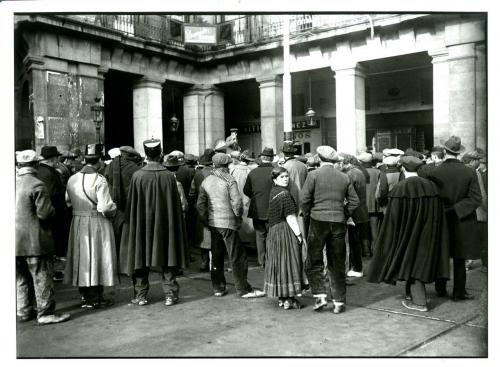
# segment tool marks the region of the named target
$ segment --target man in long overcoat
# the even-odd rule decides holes
[[[256,235],[256,241],[258,257],[258,261],[261,267],[265,266],[266,239],[268,231],[268,218],[269,196],[273,183],[271,177],[271,172],[273,168],[272,160],[275,155],[272,148],[265,147],[260,155],[261,161],[258,167],[252,170],[248,176],[243,189],[244,194],[250,198],[250,204],[248,217],[253,219],[253,224]]]
[[[69,319],[69,314],[55,315],[54,287],[52,278],[53,268],[54,242],[51,231],[51,227],[47,220],[55,215],[55,211],[50,200],[49,194],[43,182],[36,177],[36,166],[41,159],[32,149],[15,153],[19,169],[16,176],[15,245],[16,263],[17,314],[21,322],[29,321],[36,316],[39,324],[45,324],[58,323]],[[33,306],[33,294],[36,299],[36,315]]]
[[[162,164],[162,152],[160,140],[151,139],[144,142],[144,148],[148,164],[133,174],[128,194],[126,216],[126,222],[123,227],[120,255],[121,271],[131,275],[134,291],[134,297],[130,304],[143,306],[148,303],[146,296],[149,290],[149,272],[151,267],[157,267],[161,268],[165,298],[165,306],[171,306],[179,301],[179,286],[176,280],[177,270],[186,266],[186,251],[187,241],[181,203],[174,174],[170,172]]]
[[[453,259],[454,284],[453,289],[453,300],[457,301],[474,298],[472,294],[466,293],[466,274],[465,263],[466,259],[476,259],[480,257],[481,246],[478,241],[476,210],[481,204],[481,194],[476,173],[473,168],[467,167],[456,158],[464,148],[459,137],[453,136],[444,143],[445,153],[445,160],[429,174],[428,178],[434,182],[444,203],[450,238],[450,254]],[[435,283],[438,296],[447,296],[446,280],[440,280]]]

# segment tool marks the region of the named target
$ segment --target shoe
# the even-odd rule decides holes
[[[167,296],[165,302],[165,306],[171,306],[177,303],[178,303],[179,299],[178,297]]]
[[[347,272],[347,276],[350,277],[354,277],[359,278],[363,277],[363,272],[357,272],[353,270],[350,270]]]
[[[254,290],[242,295],[241,294],[241,298],[247,299],[252,298],[258,298],[263,297],[265,296],[265,292],[255,289]]]
[[[135,298],[131,300],[130,299],[129,305],[144,306],[148,304],[148,303],[147,299],[143,298]]]
[[[53,275],[53,280],[56,281],[62,281],[64,278],[64,272],[60,271],[55,271]]]
[[[458,296],[453,296],[453,298],[452,300],[456,302],[459,301],[466,300],[470,300],[474,299],[474,296],[471,294],[466,292],[464,295]]]
[[[315,311],[318,311],[325,307],[327,305],[327,301],[326,296],[314,296],[316,299],[316,301],[313,307],[314,312]]]
[[[99,303],[97,302],[95,302],[85,301],[81,306],[82,309],[94,309],[99,307]]]
[[[403,300],[402,303],[403,306],[408,309],[422,312],[426,312],[428,311],[428,307],[426,306],[418,305],[412,302],[413,301]]]
[[[285,298],[283,297],[279,297],[278,302],[278,307],[284,307]]]
[[[214,296],[217,297],[222,297],[228,294],[228,292],[225,288],[224,290],[216,291],[214,292]]]
[[[346,308],[344,303],[338,302],[334,302],[334,306],[333,311],[334,314],[337,314],[345,312]]]
[[[36,312],[33,311],[35,310],[31,310],[27,315],[18,316],[18,321],[24,323],[22,322],[27,322],[36,318]]]
[[[97,303],[97,307],[101,308],[105,308],[114,305],[114,301],[110,299],[100,299]]]
[[[58,323],[66,321],[70,318],[70,314],[52,314],[50,315],[42,316],[38,318],[38,325],[44,325]]]
[[[291,308],[295,309],[299,309],[303,308],[303,306],[297,299],[293,298],[292,297]]]
[[[473,264],[473,260],[466,260],[465,266],[466,270],[467,271],[471,270]]]
[[[287,298],[284,302],[283,306],[284,310],[287,310],[291,308],[292,306],[292,302],[291,300]]]

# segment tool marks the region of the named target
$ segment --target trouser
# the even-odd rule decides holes
[[[210,267],[210,250],[202,248],[200,249],[201,255],[201,266],[199,266],[203,269],[209,269]]]
[[[136,269],[132,275],[132,281],[134,289],[134,298],[141,298],[145,299],[149,290],[149,274],[150,270],[149,266],[141,269]],[[179,285],[176,280],[176,276],[177,268],[175,267],[164,266],[162,269],[162,283],[163,289],[165,296],[170,296],[178,299],[179,291]]]
[[[360,229],[359,225],[353,226],[348,224],[349,252],[349,263],[351,269],[357,272],[362,272],[362,245],[360,233]]]
[[[466,292],[465,288],[466,286],[466,276],[465,259],[461,258],[453,258],[453,297],[461,297],[465,296]],[[444,294],[446,291],[446,287],[447,279],[437,279],[435,282],[435,289],[438,294]]]
[[[43,256],[16,256],[16,277],[17,299],[17,316],[26,316],[30,314],[34,308],[33,305],[33,299],[36,298],[36,303],[37,317],[53,314],[55,309],[55,304],[53,280],[53,255],[47,255]]]
[[[487,267],[488,265],[488,239],[487,222],[478,222],[478,225],[479,241],[481,245],[481,261],[483,266]]]
[[[258,256],[258,261],[261,266],[265,266],[266,240],[268,231],[268,220],[253,219],[253,224],[256,236],[256,244]]]
[[[406,282],[406,291],[408,296],[408,291],[411,296],[412,300],[414,304],[422,306],[426,306],[427,304],[425,284],[422,282],[418,280],[414,279],[411,279]]]
[[[308,239],[308,250],[306,262],[306,272],[311,288],[313,294],[327,294],[322,271],[324,266],[323,259],[323,248],[326,246],[327,265],[329,277],[331,294],[334,301],[344,303],[346,299],[346,276],[345,272],[346,246],[345,242],[346,226],[344,223],[338,223],[321,221],[317,221],[311,218]]]
[[[97,286],[81,287],[79,287],[79,291],[82,301],[94,302],[98,302],[102,300],[103,298],[103,294],[104,288],[101,284]]]
[[[212,248],[212,260],[211,279],[214,292],[225,290],[226,286],[226,281],[224,275],[224,262],[225,250],[227,249],[228,256],[234,279],[236,291],[240,296],[253,290],[247,280],[248,266],[246,251],[239,238],[238,231],[225,228],[210,227]]]

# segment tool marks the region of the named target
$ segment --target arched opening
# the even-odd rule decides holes
[[[22,88],[21,97],[21,101],[16,112],[17,122],[15,125],[15,150],[35,149],[34,132],[34,126],[33,115],[30,109],[30,100],[29,85],[28,81],[24,81]]]

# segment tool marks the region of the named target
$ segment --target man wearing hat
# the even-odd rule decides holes
[[[88,144],[85,150],[85,165],[80,172],[72,176],[68,182],[66,197],[66,202],[72,209],[73,216],[70,230],[64,283],[78,286],[82,303],[81,307],[89,309],[108,306],[113,302],[103,299],[104,286],[113,286],[119,283],[117,258],[113,228],[111,220],[116,210],[116,205],[112,200],[106,178],[97,172],[100,166],[99,162],[102,156],[103,144]]]
[[[216,153],[213,157],[214,168],[209,176],[202,182],[197,203],[197,209],[201,219],[210,228],[212,243],[212,262],[211,277],[214,296],[219,297],[224,296],[227,292],[224,274],[224,264],[225,248],[227,251],[233,274],[237,293],[241,298],[252,298],[265,296],[263,292],[258,290],[253,290],[247,280],[248,266],[246,251],[240,240],[238,233],[243,209],[242,199],[237,186],[236,180],[229,174],[228,165],[231,157],[224,153]]]
[[[440,146],[434,146],[431,150],[430,157],[426,164],[421,165],[418,171],[419,176],[426,178],[428,177],[431,171],[441,164],[444,158],[444,148]]]
[[[313,310],[320,310],[327,305],[327,292],[324,284],[323,273],[324,266],[323,257],[323,250],[326,246],[326,253],[331,292],[334,306],[333,312],[337,314],[345,311],[346,293],[346,273],[345,269],[346,253],[345,235],[346,231],[346,220],[359,205],[359,199],[348,176],[334,167],[334,163],[340,159],[337,153],[331,146],[319,146],[316,151],[320,160],[320,167],[313,171],[309,172],[300,194],[300,204],[304,217],[310,217],[309,231],[307,240],[308,246],[306,265],[306,272],[313,296],[316,300]]]
[[[182,156],[176,154],[169,153],[164,159],[164,165],[169,171],[173,173],[176,179],[176,182],[179,195],[181,201],[181,205],[184,218],[185,218],[188,206],[188,204],[182,183],[178,181],[177,175],[179,168],[185,166],[183,153]],[[189,246],[187,246],[186,249],[189,250]]]
[[[149,289],[149,273],[151,267],[160,268],[163,281],[163,289],[165,296],[165,306],[171,306],[179,301],[179,286],[176,280],[176,274],[180,268],[187,267],[187,240],[181,203],[174,174],[170,172],[162,164],[162,155],[161,140],[151,139],[143,142],[147,164],[133,174],[128,194],[128,203],[125,217],[126,221],[123,227],[120,255],[121,271],[131,276],[134,290],[134,297],[131,301],[132,305],[144,306],[148,303],[147,296]]]
[[[22,323],[37,317],[39,325],[57,323],[70,319],[70,314],[55,315],[54,285],[52,275],[54,248],[54,243],[50,228],[47,224],[47,220],[55,214],[46,186],[36,175],[36,168],[42,157],[38,156],[34,150],[27,150],[16,153],[16,158],[18,170],[16,177],[15,242],[16,264],[17,315]],[[36,299],[36,314],[33,303],[33,293]]]
[[[81,150],[78,148],[74,148],[69,151],[65,161],[64,162],[65,165],[70,169],[71,175],[74,174],[79,171],[83,168],[82,158],[81,157]]]
[[[71,215],[68,212],[65,202],[65,195],[66,187],[63,183],[62,177],[57,170],[56,167],[60,164],[59,160],[60,154],[56,146],[43,146],[41,150],[41,154],[43,158],[38,167],[37,174],[37,178],[44,182],[48,190],[52,205],[55,210],[55,216],[50,219],[55,248],[55,255],[57,260],[66,258]],[[63,279],[64,275],[62,271],[58,271],[54,273],[55,280],[59,281]]]
[[[130,146],[122,146],[118,149],[120,150],[120,155],[113,159],[105,173],[105,177],[108,183],[111,196],[117,207],[116,215],[112,219],[115,238],[115,242],[117,254],[119,254],[119,249],[123,224],[125,221],[125,213],[127,205],[127,196],[130,183],[133,174],[142,167],[142,158],[136,150]]]
[[[250,198],[250,203],[248,217],[253,219],[253,224],[256,235],[256,242],[258,257],[258,262],[263,269],[265,264],[266,241],[268,230],[268,218],[269,196],[273,183],[271,177],[271,172],[274,166],[272,162],[275,155],[273,148],[265,147],[260,155],[261,161],[258,167],[252,170],[248,176],[243,189],[244,194]]]
[[[394,186],[401,178],[401,171],[399,165],[398,165],[400,157],[405,153],[397,148],[383,149],[383,159],[382,161],[383,165],[379,167],[380,171],[380,175],[376,190],[376,198],[381,208],[383,213],[385,213],[388,200],[388,195]]]
[[[194,208],[196,207],[196,203],[198,199],[200,186],[204,179],[211,174],[213,167],[212,157],[215,153],[212,149],[208,148],[200,158],[198,166],[192,180],[188,196],[188,203]],[[200,270],[205,272],[210,270],[211,234],[209,230],[200,219],[196,209],[194,210],[195,216],[195,226],[194,241],[195,245],[200,247],[201,262],[200,263]]]
[[[465,149],[461,144],[461,138],[452,135],[444,144],[445,154],[444,161],[429,174],[428,178],[436,184],[440,196],[444,203],[450,240],[450,254],[453,259],[453,300],[457,301],[470,299],[474,296],[466,291],[466,274],[465,263],[466,259],[476,259],[480,257],[480,248],[477,244],[478,236],[476,210],[482,203],[480,190],[476,173],[473,168],[467,167],[456,158]],[[438,280],[436,284],[436,290],[439,296],[443,297],[447,295],[446,280]]]
[[[367,278],[369,282],[385,282],[393,285],[398,281],[406,281],[406,298],[401,302],[404,307],[413,310],[424,312],[428,311],[425,284],[449,277],[449,249],[448,234],[446,230],[444,207],[434,183],[417,175],[417,170],[424,162],[414,156],[405,156],[401,158],[402,169],[405,179],[395,184],[389,195],[386,213],[374,249],[374,256],[370,264]]]

